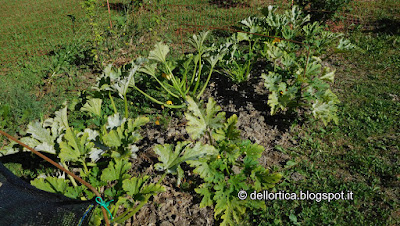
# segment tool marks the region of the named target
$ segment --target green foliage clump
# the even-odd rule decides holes
[[[162,179],[156,184],[150,183],[150,177],[146,175],[133,177],[128,173],[131,168],[130,158],[136,158],[136,152],[140,150],[136,145],[142,138],[139,131],[150,119],[141,115],[135,119],[122,117],[117,113],[110,115],[105,115],[102,110],[102,99],[92,98],[82,106],[81,111],[100,119],[98,126],[94,125],[89,128],[79,129],[70,126],[67,115],[67,107],[56,112],[54,118],[49,118],[42,122],[36,121],[29,123],[26,137],[20,138],[22,142],[40,151],[55,155],[66,169],[72,168],[78,171],[80,177],[99,190],[104,190],[104,199],[115,200],[110,208],[112,215],[116,216],[119,206],[125,207],[125,212],[114,218],[114,222],[121,223],[134,215],[148,200],[151,196],[165,190],[161,184]],[[31,184],[42,190],[62,194],[70,198],[86,200],[93,199],[95,194],[83,185],[78,185],[73,177],[66,178],[64,174],[57,177],[42,175],[32,181]],[[3,155],[12,154],[22,150],[13,142],[4,149]],[[100,225],[102,218],[101,214],[96,214],[92,220],[95,225]]]
[[[338,43],[335,50],[341,51],[355,48],[348,40],[341,39],[342,35],[333,33],[325,30],[323,26],[318,22],[310,23],[310,15],[305,15],[295,6],[290,10],[286,11],[282,14],[276,13],[276,8],[270,6],[262,10],[264,17],[251,17],[242,21],[246,30],[251,33],[256,33],[265,35],[269,37],[251,34],[252,35],[242,35],[257,45],[254,49],[258,50],[256,55],[263,58],[267,72],[261,75],[265,82],[265,86],[270,92],[268,100],[268,104],[271,108],[271,115],[275,114],[279,110],[295,110],[299,108],[310,110],[314,117],[320,119],[326,124],[331,121],[338,123],[336,106],[339,102],[338,98],[330,89],[331,85],[334,81],[334,76],[335,70],[327,66],[323,67],[322,57],[334,43]]]
[[[153,102],[169,108],[184,108],[187,95],[193,96],[199,98],[203,93],[210,79],[215,66],[222,57],[222,53],[218,53],[211,55],[211,51],[215,49],[215,46],[208,47],[205,43],[208,36],[209,32],[203,32],[198,35],[193,35],[193,39],[188,41],[196,50],[196,54],[191,54],[183,55],[177,60],[168,59],[167,56],[170,51],[169,46],[161,42],[157,43],[149,54],[148,58],[140,58],[131,64],[126,65],[122,68],[115,68],[111,65],[106,67],[102,76],[98,78],[98,83],[95,89],[100,92],[109,91],[116,91],[120,97],[124,99],[126,111],[127,114],[127,93],[129,88],[133,88],[140,93]],[[160,92],[164,92],[168,98],[168,101],[162,101],[150,95],[146,91],[139,88],[138,82],[144,80],[143,76],[138,75],[149,76],[157,85]]]
[[[225,44],[221,45],[218,51],[223,53],[223,58],[219,61],[217,65],[219,69],[218,72],[222,74],[226,74],[233,82],[237,83],[241,83],[249,80],[252,67],[256,60],[255,52],[254,47],[255,49],[258,40],[254,40],[250,39],[250,35],[243,33],[236,33],[227,40]],[[243,41],[247,42],[247,47],[242,48]]]
[[[156,169],[178,175],[178,185],[184,175],[184,173],[180,165],[185,162],[194,168],[193,172],[199,175],[204,181],[195,191],[203,197],[199,207],[214,206],[214,215],[216,219],[221,219],[221,225],[236,225],[241,222],[246,211],[250,211],[256,209],[265,209],[265,203],[249,200],[239,200],[238,195],[239,191],[254,192],[272,188],[280,180],[281,175],[277,173],[271,173],[259,164],[258,160],[264,150],[262,146],[253,144],[249,141],[244,141],[239,138],[240,134],[236,127],[237,120],[237,116],[233,115],[228,119],[225,118],[225,112],[219,112],[221,109],[211,97],[205,108],[194,101],[191,97],[187,97],[188,105],[188,109],[185,113],[188,123],[186,129],[193,141],[178,142],[176,146],[169,144],[155,146],[154,150],[159,156],[160,163],[156,165]]]

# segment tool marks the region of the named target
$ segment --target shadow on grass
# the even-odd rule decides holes
[[[400,19],[396,18],[384,18],[374,21],[374,24],[376,24],[376,28],[372,30],[374,31],[372,32],[378,33],[382,33],[392,35],[399,35],[400,33]]]
[[[210,0],[209,3],[215,5],[220,8],[224,8],[226,9],[236,7],[248,7],[249,5],[246,1],[234,0]]]
[[[15,174],[23,179],[28,182],[36,177],[41,173],[47,173],[54,172],[57,168],[41,158],[32,153],[28,152],[21,152],[14,154],[0,157],[0,162],[8,168]],[[51,155],[46,155],[46,156],[57,162],[58,160]]]

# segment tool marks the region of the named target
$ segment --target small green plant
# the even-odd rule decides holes
[[[219,73],[227,74],[230,79],[234,82],[239,83],[249,80],[252,67],[253,64],[256,59],[254,52],[254,47],[257,46],[258,39],[251,34],[243,33],[240,32],[235,34],[224,44],[219,48],[218,52],[225,54],[222,60],[217,63],[218,67],[223,69]],[[243,41],[247,42],[248,46],[247,49],[242,50],[242,46],[238,44]],[[251,18],[244,20],[243,19],[242,23],[247,24],[252,23]]]
[[[8,123],[10,123],[11,113],[10,105],[6,104],[1,104],[0,107],[0,128],[4,128],[7,124]]]
[[[236,225],[242,222],[245,212],[255,209],[265,209],[265,203],[248,200],[239,200],[238,196],[239,192],[244,191],[248,192],[259,191],[272,188],[280,180],[281,175],[277,173],[271,173],[259,164],[258,159],[260,158],[264,148],[258,144],[253,144],[249,141],[244,141],[239,138],[240,134],[236,127],[237,117],[235,114],[226,120],[225,116],[225,112],[219,112],[221,109],[211,97],[204,109],[202,105],[198,105],[191,97],[187,97],[188,105],[188,109],[185,113],[188,123],[186,130],[194,141],[189,141],[179,142],[175,147],[170,144],[158,145],[153,148],[158,155],[160,163],[156,164],[156,169],[178,175],[178,185],[184,176],[184,172],[180,166],[184,161],[194,168],[194,173],[198,174],[204,181],[195,191],[203,197],[199,207],[214,206],[215,219],[221,219],[221,225]]]
[[[100,57],[101,55],[101,47],[103,43],[105,40],[103,33],[103,31],[98,21],[96,20],[98,17],[97,9],[99,8],[99,1],[95,0],[85,0],[83,1],[82,1],[81,5],[84,10],[86,14],[87,19],[89,20],[89,25],[91,29],[92,34],[90,38],[92,43],[92,44],[96,47],[92,49],[92,53],[94,60],[99,61],[101,61]]]
[[[89,50],[81,44],[72,44],[70,45],[60,46],[60,48],[55,51],[54,50],[54,55],[50,57],[50,67],[49,69],[52,77],[58,74],[63,72],[67,72],[73,68],[73,65],[79,65],[83,63],[88,60],[88,57],[86,53]]]

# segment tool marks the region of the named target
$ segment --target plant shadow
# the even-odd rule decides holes
[[[28,182],[37,176],[37,174],[45,172],[49,173],[50,172],[54,172],[58,169],[48,162],[39,157],[32,153],[28,152],[20,152],[14,154],[0,157],[0,162],[3,164],[11,163],[9,164],[20,164],[21,168],[17,166],[11,167],[11,171],[18,171],[13,173],[17,174],[22,179]],[[45,155],[50,158],[54,161],[58,161],[55,157],[51,155]]]
[[[250,115],[257,115],[263,117],[263,121],[268,125],[275,127],[281,131],[287,130],[295,121],[301,124],[303,123],[302,119],[299,120],[298,114],[294,112],[282,112],[275,115],[270,114],[270,108],[268,105],[268,97],[269,93],[264,86],[263,79],[259,76],[260,72],[256,69],[257,73],[251,73],[257,75],[250,78],[249,81],[238,84],[233,83],[227,76],[215,73],[210,81],[211,84],[208,95],[212,96],[223,109],[226,113],[227,118],[234,114],[240,116],[241,112]],[[263,65],[254,65],[254,67],[259,67]]]
[[[224,8],[227,9],[237,7],[248,7],[249,5],[246,1],[240,2],[242,1],[226,0],[210,0],[209,3],[215,5],[220,8]]]
[[[376,24],[375,29],[372,30],[372,32],[377,33],[381,33],[391,35],[399,35],[400,33],[400,19],[396,18],[382,18],[380,19],[375,21],[372,23]]]

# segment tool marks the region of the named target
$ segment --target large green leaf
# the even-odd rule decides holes
[[[104,134],[102,138],[105,145],[107,145],[109,147],[118,147],[122,145],[122,141],[123,137],[120,136],[116,130],[112,130],[109,132]]]
[[[116,68],[112,66],[114,65],[110,64],[108,65],[107,65],[103,71],[103,76],[105,77],[109,77],[111,81],[114,81],[121,77],[121,68]]]
[[[173,145],[169,144],[163,145],[158,145],[154,147],[154,150],[159,157],[159,161],[162,163],[157,163],[155,166],[156,169],[161,171],[166,169],[168,173],[179,173],[180,168],[180,164],[187,161],[188,162],[192,161],[197,160],[207,155],[217,155],[218,153],[216,149],[212,146],[203,144],[198,142],[192,147],[187,146],[190,142],[186,141],[184,142],[178,142],[175,148],[175,151],[173,151]],[[183,176],[182,174],[178,176]]]
[[[221,107],[217,105],[214,99],[210,97],[206,106],[206,112],[205,119],[207,126],[213,130],[216,130],[223,127],[224,126],[223,123],[225,119],[225,112],[219,112],[221,111]]]
[[[28,125],[27,133],[31,134],[32,137],[42,142],[46,142],[50,144],[54,144],[54,137],[52,137],[49,130],[42,127],[42,125],[37,121],[33,122],[30,122]]]
[[[272,188],[276,185],[275,184],[279,182],[282,176],[281,174],[277,173],[271,173],[266,169],[260,166],[256,167],[258,168],[252,170],[250,177],[254,182],[254,188],[257,190],[268,189]]]
[[[185,112],[185,116],[188,121],[188,125],[186,127],[187,132],[190,134],[193,139],[198,139],[205,131],[207,127],[207,125],[204,116],[199,107],[194,101],[191,97],[187,97],[188,107],[189,112]]]
[[[188,121],[188,125],[186,127],[187,131],[193,139],[197,139],[204,135],[207,129],[214,133],[218,129],[224,127],[223,123],[225,119],[225,112],[219,112],[221,109],[216,103],[213,98],[210,97],[205,110],[194,101],[191,97],[187,97],[188,106],[188,110],[185,114],[185,116]]]
[[[213,187],[209,184],[205,183],[201,185],[200,186],[199,188],[195,188],[195,192],[203,196],[203,197],[200,203],[200,208],[205,208],[203,207],[211,206],[213,205],[212,194],[210,191],[210,189]]]
[[[155,169],[162,171],[167,170],[167,172],[172,173],[176,173],[177,168],[181,162],[179,158],[181,154],[190,142],[189,141],[186,141],[182,142],[178,142],[176,146],[175,145],[175,149],[173,152],[174,146],[170,144],[160,145],[156,145],[154,148],[155,153],[159,156],[158,159],[161,163],[159,163],[155,164]]]
[[[192,160],[196,160],[207,155],[211,155],[214,156],[218,154],[218,150],[213,146],[206,144],[202,144],[201,142],[197,142],[194,146],[193,148],[186,148],[185,151],[179,159],[181,163],[182,162]]]
[[[337,107],[335,102],[333,101],[325,102],[318,100],[316,100],[314,104],[312,106],[312,112],[315,118],[318,118],[322,120],[325,126],[332,120],[337,124],[338,124],[338,118],[336,114],[337,110]]]
[[[279,101],[279,98],[277,92],[271,92],[273,93],[269,94],[268,98],[268,102],[267,102],[270,107],[271,107],[271,112],[270,110],[271,115],[274,115],[277,111],[279,106],[280,108],[281,104]]]
[[[166,62],[166,56],[169,52],[169,47],[161,42],[158,43],[154,45],[155,49],[151,51],[150,50],[149,59],[155,60],[159,62]]]
[[[151,184],[145,185],[145,184],[148,180],[151,177],[147,176],[145,176],[138,178],[139,177],[134,177],[130,179],[125,179],[122,186],[125,192],[129,195],[136,201],[143,201],[146,195],[154,195],[158,193],[166,191],[165,190],[165,189],[162,185],[156,184]]]
[[[329,67],[325,67],[323,70],[322,77],[321,75],[320,79],[325,81],[334,82],[334,78],[335,72],[337,70],[333,70],[331,71]]]
[[[309,78],[313,78],[315,76],[320,74],[321,72],[321,67],[322,67],[320,63],[321,61],[321,59],[313,56],[310,61],[308,65],[307,66],[306,74],[304,75]]]
[[[276,85],[277,86],[282,80],[282,79],[281,75],[277,74],[273,72],[269,72],[269,74],[268,75],[264,73],[260,76],[264,79],[264,86],[270,91],[277,91]]]
[[[30,144],[27,144],[39,151],[43,151],[48,153],[55,154],[56,152],[55,147],[54,149],[55,141],[59,135],[56,130],[55,134],[50,132],[50,129],[47,129],[43,127],[42,126],[38,121],[34,122],[30,122],[28,126],[28,128],[26,132],[31,135],[34,139],[29,139],[27,138],[24,140]],[[36,143],[35,141],[36,138]]]
[[[195,173],[200,174],[198,175],[202,178],[214,178],[214,175],[215,171],[209,166],[208,161],[207,159],[201,159],[197,160],[191,160],[186,162],[192,167],[195,167],[194,172]]]
[[[122,180],[126,179],[130,177],[127,173],[128,171],[131,167],[131,163],[126,159],[114,159],[114,161],[111,161],[106,169],[104,169],[101,175],[101,180],[104,181],[108,181],[108,182],[116,180]]]
[[[93,98],[91,99],[85,103],[85,104],[81,109],[81,111],[86,111],[93,114],[94,115],[101,116],[102,113],[101,108],[102,103],[102,99],[97,98]]]
[[[127,193],[127,194],[132,196],[139,193],[142,187],[145,183],[150,177],[146,175],[145,176],[138,178],[139,177],[134,177],[130,179],[127,179],[123,181],[123,188]]]
[[[107,121],[106,129],[111,129],[121,126],[126,120],[126,119],[121,117],[119,113],[116,113],[110,116],[108,116]]]
[[[65,128],[69,128],[67,113],[67,107],[64,108],[59,110],[55,112],[54,123],[58,123],[61,127]]]
[[[223,219],[221,225],[238,225],[241,219],[240,217],[244,214],[246,210],[245,201],[239,200],[239,199],[235,197],[233,198],[228,195],[229,193],[224,190],[224,189],[220,189],[222,190],[217,191],[213,199],[217,202],[216,203],[214,210],[214,215],[216,219],[219,215],[221,215],[221,219]]]
[[[129,132],[133,132],[136,129],[141,127],[142,126],[143,126],[149,122],[149,118],[144,116],[139,116],[133,121],[132,119],[128,120],[128,130]]]
[[[204,42],[208,36],[208,34],[211,32],[209,31],[205,31],[207,32],[202,32],[198,35],[194,34],[192,39],[189,40],[189,43],[194,47],[195,47],[198,52],[201,53],[205,50],[204,47]]]
[[[225,139],[233,140],[238,139],[240,135],[240,131],[236,129],[238,128],[236,127],[237,121],[237,115],[235,114],[231,116],[224,125],[224,128],[219,129],[214,132],[216,133],[213,133],[213,138],[218,141]]]
[[[84,133],[80,136],[78,136],[78,132],[74,130],[68,128],[64,136],[65,141],[60,142],[60,152],[59,156],[62,162],[63,161],[78,161],[82,162],[85,161],[86,155],[92,150],[90,149],[94,147],[94,143],[89,141],[88,136],[89,138],[89,133]]]
[[[68,186],[69,180],[66,180],[62,178],[48,177],[44,178],[35,178],[35,179],[31,181],[31,184],[37,188],[45,191],[55,193],[64,194],[69,186],[69,184]]]
[[[147,74],[153,76],[157,75],[156,74],[157,63],[152,63],[154,64],[147,64],[143,66],[143,67],[139,69],[139,71]]]

